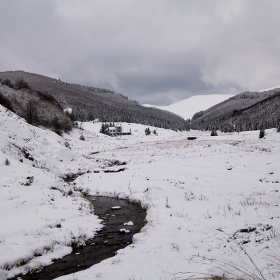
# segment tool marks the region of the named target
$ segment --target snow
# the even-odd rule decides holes
[[[259,92],[263,92],[272,90],[280,88],[280,86],[276,86],[274,87],[268,88],[258,91]]]
[[[66,112],[70,114],[72,113],[72,108],[67,108],[63,110],[65,111],[63,112]]]
[[[235,95],[227,94],[214,94],[210,95],[199,95],[193,96],[187,99],[185,99],[167,106],[156,106],[148,104],[144,104],[143,106],[150,107],[154,107],[174,113],[184,118],[185,119],[191,119],[195,113],[205,110],[215,105],[228,99]]]
[[[133,226],[135,224],[131,221],[124,223],[124,225],[129,226]]]
[[[22,119],[0,106],[0,166],[1,170],[0,191],[0,280],[52,263],[53,258],[59,258],[71,252],[71,243],[83,244],[84,240],[94,236],[102,226],[101,221],[93,214],[94,210],[80,192],[128,199],[140,203],[147,211],[146,224],[140,233],[133,235],[133,242],[124,249],[117,251],[115,256],[107,259],[86,270],[57,278],[61,280],[84,279],[180,279],[204,277],[214,275],[222,276],[229,269],[225,261],[242,267],[242,260],[247,262],[246,270],[255,269],[243,249],[264,274],[266,279],[279,279],[267,256],[279,248],[276,237],[279,231],[280,179],[279,159],[280,153],[280,134],[274,129],[266,130],[266,137],[259,139],[259,131],[232,133],[218,133],[217,137],[211,137],[209,132],[192,131],[180,132],[150,127],[157,135],[145,136],[145,125],[122,123],[123,130],[131,129],[132,135],[116,137],[107,136],[99,133],[101,123],[82,123],[70,133],[61,137],[49,131],[31,126]],[[125,162],[125,171],[112,173],[95,173],[93,171],[122,166],[111,165]],[[79,173],[79,177],[69,185],[60,178]],[[86,141],[78,140],[82,133]],[[191,141],[186,139],[191,136],[198,139]],[[126,227],[134,222],[128,220]],[[5,164],[7,158],[11,165]],[[217,261],[208,262],[210,258]]]
[[[117,210],[121,209],[121,206],[114,206],[110,208],[113,210]]]
[[[126,233],[124,234],[129,233],[131,232],[127,229],[123,228],[124,229],[120,229],[119,232],[120,233]]]

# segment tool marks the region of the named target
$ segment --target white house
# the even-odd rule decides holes
[[[117,124],[116,127],[116,135],[122,135],[122,126],[119,124]]]
[[[108,128],[109,134],[109,135],[114,136],[116,135],[116,127],[110,127]]]
[[[114,127],[108,127],[106,130],[110,136],[131,135],[131,130],[128,132],[123,132],[122,130],[122,126],[119,124]]]

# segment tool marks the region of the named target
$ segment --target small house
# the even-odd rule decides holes
[[[115,129],[116,127],[116,135],[122,135],[122,126],[120,125],[116,125]]]
[[[116,127],[108,127],[108,131],[110,136],[116,136]]]
[[[122,130],[122,126],[119,124],[113,127],[109,127],[105,129],[106,133],[107,134],[111,136],[116,136],[127,135],[131,135],[131,130],[128,132],[123,132]]]

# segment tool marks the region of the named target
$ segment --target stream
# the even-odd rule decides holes
[[[27,280],[50,280],[65,275],[84,270],[108,258],[115,256],[117,250],[122,249],[131,244],[133,235],[139,232],[145,224],[146,211],[138,204],[131,203],[127,200],[107,197],[89,196],[85,196],[94,206],[94,212],[99,218],[103,220],[105,227],[98,232],[97,236],[86,241],[86,246],[77,248],[73,248],[73,252],[59,260],[54,260],[52,265],[45,267],[39,272],[34,272],[20,277],[20,279]],[[124,226],[124,223],[130,222],[131,220],[134,225]],[[129,233],[119,232],[120,229],[124,229],[129,230]],[[12,279],[19,279],[17,276]],[[120,208],[114,206],[120,206]]]

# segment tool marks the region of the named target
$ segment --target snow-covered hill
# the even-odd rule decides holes
[[[275,88],[254,92],[247,91],[234,96],[204,111],[194,115],[192,119],[192,129],[201,130],[209,130],[214,126],[219,128],[219,130],[226,132],[237,130],[239,131],[258,130],[262,126],[267,129],[277,127],[279,126],[280,112],[279,106],[280,102],[280,88]]]
[[[213,94],[211,95],[201,95],[193,96],[187,99],[182,100],[178,102],[172,104],[168,106],[156,106],[148,104],[144,104],[143,106],[150,107],[154,107],[174,113],[184,118],[185,119],[191,119],[193,115],[197,112],[208,109],[209,108],[235,95],[225,94]]]
[[[260,90],[257,92],[264,92],[276,89],[280,89],[280,86],[277,86],[273,87]]]

